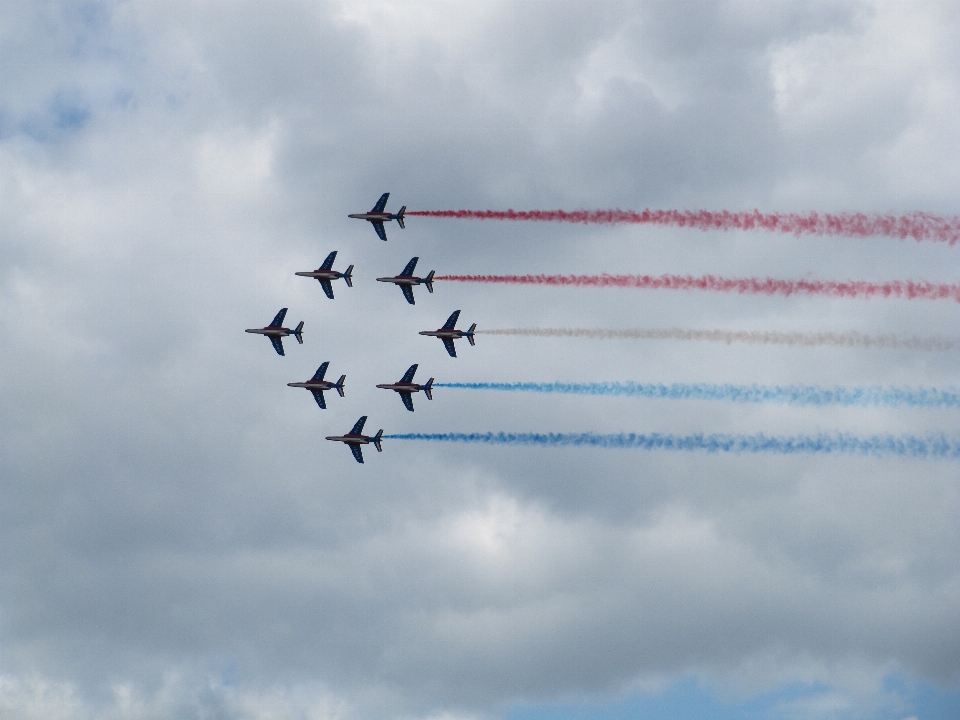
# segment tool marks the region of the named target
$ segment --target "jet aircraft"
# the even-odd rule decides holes
[[[412,393],[417,392],[422,390],[428,399],[432,401],[432,385],[434,381],[432,377],[424,384],[418,384],[413,381],[413,377],[418,367],[418,364],[413,364],[398,382],[393,384],[378,384],[377,388],[392,390],[398,392],[404,405],[409,411],[413,412],[414,410],[412,399]]]
[[[289,387],[305,388],[311,391],[317,403],[321,409],[326,409],[325,399],[322,393],[326,390],[336,390],[342,398],[344,395],[344,387],[345,375],[341,375],[340,379],[336,383],[324,380],[324,376],[330,362],[324,362],[319,367],[314,375],[310,380],[303,382],[296,382],[288,383]]]
[[[264,335],[269,338],[274,348],[279,355],[284,356],[284,350],[282,342],[283,337],[291,335],[295,336],[299,344],[303,344],[302,333],[304,322],[300,322],[295,329],[290,329],[281,326],[288,308],[282,308],[269,325],[263,328],[248,329],[244,332]]]
[[[333,291],[331,281],[340,278],[344,279],[348,287],[352,287],[352,272],[355,265],[350,265],[345,272],[340,272],[332,270],[332,266],[338,251],[333,251],[326,258],[321,266],[316,270],[308,272],[296,272],[294,275],[314,278],[318,280],[324,292],[328,298],[334,299]]]
[[[477,324],[472,324],[468,330],[456,330],[455,326],[459,318],[460,310],[456,310],[451,315],[443,326],[435,331],[423,331],[419,332],[420,335],[437,337],[441,339],[447,351],[450,356],[456,358],[456,352],[454,340],[465,337],[467,338],[471,346],[475,345],[474,335]]]
[[[422,284],[427,287],[428,292],[433,293],[433,278],[435,273],[432,269],[427,276],[422,278],[413,275],[414,270],[419,258],[414,256],[408,263],[399,275],[392,277],[387,277],[377,278],[377,281],[382,282],[392,283],[399,286],[404,296],[409,304],[415,304],[413,292],[413,286]]]
[[[357,214],[348,214],[349,218],[366,220],[372,224],[377,234],[382,241],[388,241],[384,227],[384,223],[392,220],[396,220],[401,228],[405,228],[404,215],[407,206],[402,206],[398,213],[392,214],[384,210],[390,193],[384,193],[370,212]]]
[[[362,432],[367,416],[361,416],[349,433],[342,436],[326,436],[327,440],[343,442],[349,446],[357,462],[363,464],[363,459],[361,446],[365,444],[374,444],[378,452],[382,452],[381,441],[383,430],[381,429],[373,436],[362,435]]]

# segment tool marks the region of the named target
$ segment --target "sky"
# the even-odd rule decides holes
[[[957,352],[480,335],[451,359],[435,339],[418,336],[461,308],[461,327],[689,328],[957,336],[960,309],[954,301],[761,296],[656,290],[437,283],[410,307],[395,287],[374,281],[419,256],[421,273],[663,273],[956,283],[959,247],[943,243],[667,228],[411,218],[381,243],[368,224],[347,218],[390,191],[389,209],[697,209],[960,213],[960,7],[951,2],[372,2],[75,2],[8,0],[0,4],[0,328],[0,716],[18,719],[266,718],[449,720],[654,717],[859,718],[890,720],[956,718],[960,699],[960,464],[954,459],[818,454],[728,454],[592,447],[497,446],[388,440],[361,465],[325,435],[346,433],[360,415],[387,434],[452,432],[958,435],[956,407],[841,406],[437,389],[409,414],[395,395],[374,385],[398,380],[411,363],[438,382],[625,382],[955,388],[960,382]],[[305,321],[303,346],[287,339],[285,358],[243,329],[265,325],[285,306],[288,326]],[[327,360],[332,378],[347,374],[345,398],[327,392],[327,410],[285,383],[306,380]],[[334,301],[296,272],[314,269],[335,249],[337,270],[355,264],[353,288],[337,280]]]

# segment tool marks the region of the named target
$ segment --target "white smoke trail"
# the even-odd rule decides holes
[[[853,331],[843,332],[813,332],[739,331],[735,330],[667,328],[663,329],[541,328],[508,328],[500,329],[477,330],[476,334],[543,337],[570,337],[600,339],[624,339],[677,340],[780,345],[793,346],[826,346],[947,351],[960,348],[960,338],[937,336],[902,336],[891,334],[869,335]]]

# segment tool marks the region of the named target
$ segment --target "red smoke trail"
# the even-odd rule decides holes
[[[516,211],[511,209],[506,211],[484,210],[456,210],[408,211],[405,215],[446,218],[580,223],[585,224],[649,224],[710,230],[763,230],[800,235],[842,236],[861,237],[884,236],[902,239],[912,238],[918,242],[926,240],[956,244],[960,239],[960,216],[942,216],[920,211],[900,215],[852,213],[761,213],[757,210],[741,212],[696,210],[658,210],[626,211],[618,209],[598,210],[542,210]]]
[[[695,290],[747,294],[788,295],[799,294],[864,298],[877,296],[913,299],[952,299],[960,303],[960,284],[936,284],[924,281],[893,281],[882,283],[854,281],[785,280],[772,278],[729,278],[707,275],[697,277],[686,275],[613,275],[604,273],[600,275],[437,275],[434,280],[467,282],[563,286],[610,287],[649,289]]]

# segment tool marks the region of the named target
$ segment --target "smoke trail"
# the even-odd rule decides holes
[[[695,384],[645,384],[630,382],[581,383],[534,383],[530,382],[504,383],[479,382],[475,383],[435,383],[434,387],[482,390],[590,395],[629,396],[668,399],[721,400],[745,403],[757,403],[770,402],[797,405],[819,405],[870,406],[877,405],[960,408],[960,389],[941,390],[930,388],[835,387],[830,389],[813,386],[794,385],[782,386]]]
[[[516,211],[511,209],[506,211],[484,210],[457,210],[407,211],[406,215],[447,218],[580,223],[585,224],[650,224],[663,226],[688,227],[703,230],[762,230],[792,234],[798,237],[802,235],[866,237],[873,236],[884,236],[902,239],[912,238],[918,242],[927,240],[955,244],[960,240],[960,216],[942,216],[924,212],[913,212],[902,215],[851,213],[761,213],[757,210],[741,212],[696,210],[660,210],[626,211],[618,209],[598,210],[544,210]]]
[[[677,435],[656,433],[644,434],[625,433],[613,434],[578,433],[488,433],[414,433],[385,435],[384,439],[433,441],[506,445],[569,446],[589,446],[611,448],[635,448],[649,450],[704,451],[708,452],[802,454],[815,453],[819,454],[894,455],[900,456],[960,459],[960,438],[948,438],[943,434],[924,437],[905,435],[878,435],[858,437],[841,433],[829,434],[785,436],[712,434]]]
[[[657,276],[641,275],[613,275],[604,273],[599,275],[438,275],[435,280],[482,283],[635,288],[644,289],[697,290],[720,292],[736,292],[742,294],[792,295],[800,294],[866,298],[878,296],[911,299],[952,299],[960,303],[960,284],[936,284],[925,281],[893,281],[882,283],[859,281],[787,280],[771,278],[728,278],[711,275],[698,276],[665,274]]]
[[[821,332],[817,333],[801,332],[747,331],[712,329],[701,330],[677,328],[654,329],[550,328],[506,328],[498,329],[477,330],[476,334],[517,336],[552,337],[570,337],[600,339],[629,339],[707,341],[713,342],[763,344],[794,346],[830,346],[938,351],[946,351],[960,348],[960,338],[929,336],[899,336],[890,334],[868,335],[856,332]]]

